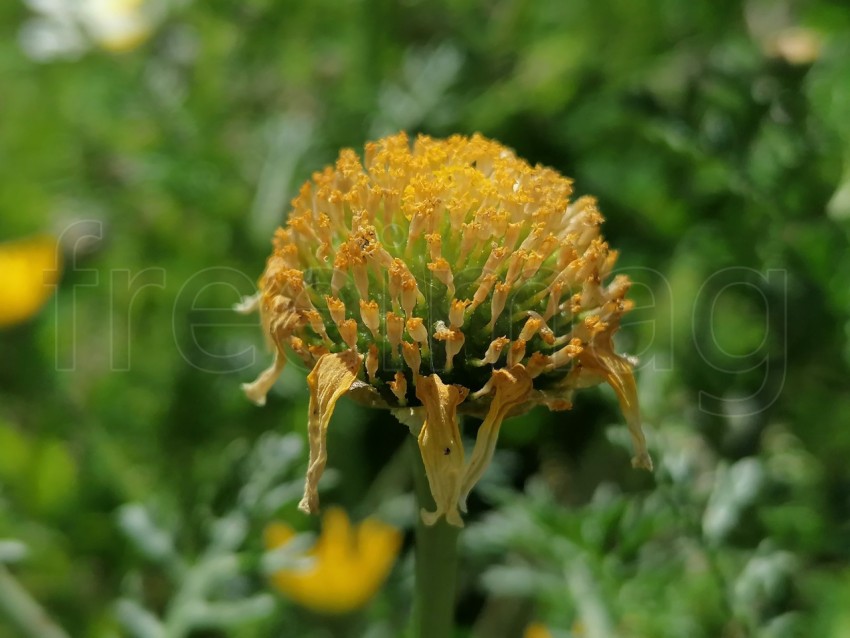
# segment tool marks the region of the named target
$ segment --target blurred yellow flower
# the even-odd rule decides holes
[[[331,614],[346,613],[364,606],[375,594],[386,578],[394,563],[400,548],[402,535],[396,528],[371,518],[353,527],[345,511],[330,507],[324,515],[321,536],[305,556],[313,561],[304,569],[285,569],[275,572],[271,578],[273,585],[284,595],[303,606],[314,611]],[[285,523],[276,522],[267,526],[264,533],[266,547],[271,550],[285,546],[295,535],[295,531]]]
[[[0,243],[0,327],[9,326],[22,322],[34,315],[52,294],[59,276],[59,253],[56,240],[48,236],[38,236],[21,240]]]
[[[780,57],[790,64],[795,65],[808,65],[814,63],[821,55],[824,37],[815,30],[801,27],[790,27],[775,34],[763,45],[767,53],[773,57]]]
[[[552,635],[546,626],[539,622],[532,622],[527,626],[522,638],[552,638]]]

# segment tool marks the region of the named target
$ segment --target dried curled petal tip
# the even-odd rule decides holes
[[[653,464],[646,447],[645,437],[642,430],[637,391],[631,361],[614,353],[610,337],[609,338],[599,343],[595,349],[586,349],[579,356],[585,370],[601,375],[614,390],[627,423],[635,454],[631,461],[634,468],[653,470]]]
[[[278,378],[285,365],[286,360],[283,355],[276,353],[273,364],[262,372],[260,374],[254,382],[242,384],[241,388],[247,397],[257,406],[264,406],[266,402],[266,398],[268,393]]]
[[[259,309],[260,297],[260,292],[250,296],[243,296],[239,303],[233,304],[233,310],[238,313],[247,315],[257,311]]]
[[[647,451],[642,453],[632,458],[631,461],[632,467],[638,469],[644,469],[649,471],[653,471],[653,463],[651,458]]]

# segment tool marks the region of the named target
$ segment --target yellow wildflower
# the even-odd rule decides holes
[[[313,560],[306,569],[287,569],[278,571],[272,575],[272,584],[283,594],[304,607],[323,613],[336,614],[349,612],[364,606],[383,584],[393,565],[400,548],[402,535],[398,530],[375,519],[367,519],[353,528],[345,511],[330,507],[324,515],[322,532],[314,547],[306,555]],[[268,549],[276,549],[286,545],[295,535],[294,529],[280,522],[270,524],[265,531],[265,543]]]
[[[526,628],[523,635],[523,638],[552,638],[552,634],[545,625],[539,622],[531,622]]]
[[[251,400],[261,405],[291,351],[308,366],[310,462],[302,510],[318,511],[317,485],[326,461],[325,433],[336,402],[344,393],[370,406],[388,408],[416,434],[436,509],[422,516],[431,525],[441,517],[460,527],[467,496],[492,459],[502,420],[541,404],[553,410],[570,409],[573,390],[605,382],[615,389],[635,447],[633,466],[652,469],[642,432],[631,363],[613,351],[612,337],[632,304],[624,298],[631,282],[622,275],[607,281],[617,257],[599,233],[602,217],[592,196],[571,201],[572,182],[550,168],[531,166],[500,144],[477,135],[439,140],[420,135],[412,146],[404,133],[367,144],[363,162],[351,149],[342,151],[335,166],[314,174],[294,200],[286,227],[277,230],[257,297],[243,303],[242,310],[259,309],[262,326],[275,352],[275,363],[244,389]],[[459,412],[483,418],[473,450],[466,459],[458,424]]]
[[[58,280],[59,270],[59,252],[56,240],[45,235],[21,240],[0,243],[0,327],[17,324],[33,316],[53,293]]]

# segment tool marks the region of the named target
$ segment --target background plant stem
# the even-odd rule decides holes
[[[68,638],[67,634],[48,617],[45,611],[15,579],[5,566],[0,565],[0,616],[3,616],[27,638]]]
[[[426,526],[418,515],[415,542],[415,592],[413,616],[413,638],[450,638],[453,631],[457,569],[458,565],[457,542],[460,530],[446,523],[444,518],[432,526]],[[409,443],[412,452],[415,490],[419,507],[431,510],[435,507],[416,440],[412,438]]]

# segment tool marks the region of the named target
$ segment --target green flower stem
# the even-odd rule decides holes
[[[458,563],[457,543],[460,529],[447,524],[443,518],[432,526],[426,526],[417,514],[417,524],[415,540],[415,593],[413,615],[413,638],[450,638],[453,634],[457,567]],[[432,511],[435,507],[415,438],[410,441],[413,454],[414,484],[418,506]]]
[[[67,634],[50,619],[44,610],[17,581],[5,567],[0,563],[0,617],[4,617],[27,638],[68,638]]]

